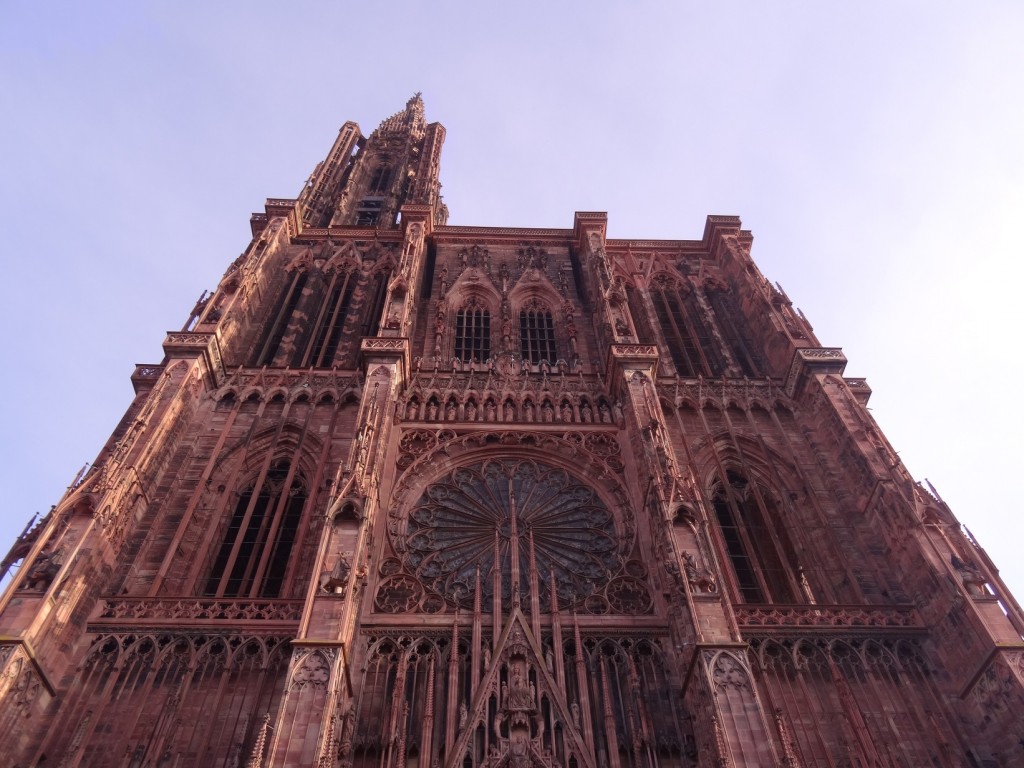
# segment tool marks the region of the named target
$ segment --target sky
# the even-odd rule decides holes
[[[3,550],[35,512],[45,512],[99,449],[130,402],[133,364],[160,362],[164,333],[182,327],[195,301],[249,243],[248,217],[270,197],[294,197],[345,121],[356,120],[366,134],[421,90],[428,117],[447,128],[441,178],[452,225],[571,227],[576,210],[607,211],[611,238],[700,239],[707,214],[739,215],[754,235],[754,260],[807,315],[823,345],[844,348],[848,375],[869,379],[872,413],[916,480],[927,478],[992,557],[1017,597],[1024,600],[1023,503],[1007,490],[1020,465],[1024,416],[1010,393],[1024,372],[1018,334],[1024,326],[1020,227],[1024,214],[1024,3],[1014,2],[755,2],[344,3],[336,2],[65,2],[3,0],[0,7],[0,230],[0,317],[7,328],[0,396],[2,440],[0,546]]]

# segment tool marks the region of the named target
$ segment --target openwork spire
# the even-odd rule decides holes
[[[409,132],[415,135],[421,135],[426,127],[423,99],[420,92],[416,92],[407,102],[405,109],[383,120],[372,135],[377,136],[384,134],[395,134]]]

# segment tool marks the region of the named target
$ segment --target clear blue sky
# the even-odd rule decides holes
[[[422,90],[429,118],[447,126],[441,181],[453,224],[571,227],[574,210],[607,210],[611,237],[698,239],[706,214],[738,214],[755,235],[754,258],[806,313],[824,344],[844,347],[852,376],[866,376],[874,389],[872,412],[917,479],[928,477],[996,560],[1020,598],[1024,598],[1023,505],[1008,483],[1021,472],[1023,416],[1012,393],[1022,374],[1021,227],[1024,209],[1024,3],[1010,2],[737,3],[647,2],[481,3],[7,2],[0,5],[0,212],[4,271],[0,308],[7,331],[0,403],[3,446],[0,539],[5,546],[33,512],[47,510],[82,464],[92,459],[130,400],[133,363],[160,361],[163,333],[180,327],[197,297],[248,244],[248,216],[270,196],[294,196],[347,118],[369,130]]]

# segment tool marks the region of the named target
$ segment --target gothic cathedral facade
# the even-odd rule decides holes
[[[273,199],[252,220],[252,241],[180,330],[167,334],[162,362],[134,369],[135,397],[107,444],[44,520],[21,536],[5,564],[20,563],[0,604],[0,754],[21,768],[686,768],[690,766],[1024,766],[1024,615],[987,557],[933,491],[913,481],[864,407],[871,392],[863,379],[845,378],[842,350],[820,346],[809,323],[751,261],[751,237],[734,217],[710,216],[700,240],[608,240],[605,213],[582,212],[564,229],[450,226],[440,194],[441,124],[427,124],[419,95],[366,137],[349,121],[296,199]]]

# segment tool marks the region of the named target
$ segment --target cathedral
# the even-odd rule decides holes
[[[427,122],[419,94],[368,134],[348,121],[295,198],[272,198],[251,219],[251,242],[164,341],[161,361],[134,368],[134,398],[106,444],[44,518],[20,536],[2,565],[13,574],[0,602],[0,750],[3,765],[24,768],[543,768],[991,767],[1024,765],[1024,614],[989,559],[932,488],[914,482],[865,407],[871,391],[864,379],[845,377],[842,349],[822,346],[808,321],[751,260],[752,237],[734,216],[710,216],[695,240],[607,239],[607,214],[578,211],[564,228],[450,226],[438,183],[444,126]]]

